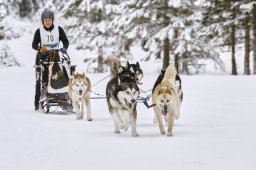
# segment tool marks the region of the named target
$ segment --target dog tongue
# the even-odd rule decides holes
[[[167,114],[167,110],[162,110],[162,113],[165,117]]]

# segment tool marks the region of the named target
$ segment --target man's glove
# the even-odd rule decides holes
[[[65,48],[61,48],[60,50],[63,54],[67,54],[67,49]]]
[[[49,52],[48,52],[47,48],[43,47],[41,47],[39,51],[43,56],[48,55]]]

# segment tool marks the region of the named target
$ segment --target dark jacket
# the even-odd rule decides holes
[[[40,47],[41,40],[40,33],[40,29],[38,28],[35,33],[34,36],[32,44],[32,48],[38,51]],[[69,42],[65,33],[62,27],[58,26],[59,32],[59,40],[62,41],[63,45],[63,47],[67,49],[69,45]],[[50,28],[46,28],[44,25],[44,29],[47,31],[52,31],[54,27],[54,26],[53,24]]]

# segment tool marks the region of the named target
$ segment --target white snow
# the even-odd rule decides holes
[[[230,76],[226,75],[218,76],[201,75],[195,76],[181,76],[183,82],[184,100],[182,106],[180,119],[175,122],[173,137],[161,136],[157,125],[153,123],[153,110],[145,107],[142,103],[138,103],[138,116],[137,127],[141,137],[133,138],[130,132],[123,132],[118,135],[113,133],[114,127],[105,99],[91,100],[93,121],[75,120],[75,114],[59,111],[49,114],[33,111],[34,89],[35,80],[33,67],[35,53],[28,44],[33,37],[24,36],[23,38],[9,41],[16,57],[23,62],[23,67],[0,68],[1,85],[0,92],[1,96],[0,101],[1,105],[0,122],[0,169],[7,170],[58,170],[83,169],[98,170],[105,169],[140,170],[144,169],[151,170],[159,169],[164,170],[174,169],[179,170],[224,170],[228,169],[237,170],[243,169],[252,170],[256,168],[255,160],[256,144],[255,130],[256,126],[256,118],[254,106],[256,99],[255,76]],[[141,62],[141,66],[145,73],[141,89],[146,90],[151,89],[161,67],[160,63]],[[69,50],[73,64],[78,64],[78,71],[87,71],[82,61],[84,56],[83,52],[77,52],[72,45]],[[92,90],[103,95],[108,81],[106,80],[95,86]],[[103,74],[87,74],[93,84],[107,76],[108,72]]]
[[[35,72],[33,67],[36,53],[31,47],[33,34],[37,26],[30,26],[30,32],[17,31],[23,34],[22,38],[3,41],[10,48],[17,60],[22,63],[22,67],[0,68],[0,95],[0,170],[87,170],[111,170],[200,170],[255,170],[256,137],[255,133],[256,125],[255,103],[256,99],[256,76],[203,75],[189,76],[181,76],[183,82],[184,100],[182,106],[180,119],[175,122],[173,137],[161,136],[157,125],[153,123],[153,110],[145,107],[142,103],[138,103],[138,116],[137,127],[140,137],[136,138],[131,137],[130,131],[122,132],[118,135],[113,133],[114,127],[105,99],[92,100],[92,116],[94,120],[90,122],[83,120],[75,120],[75,114],[59,111],[48,114],[34,111]],[[149,62],[140,62],[142,68],[145,73],[141,89],[148,90],[152,88],[161,67],[161,62],[151,61]],[[86,72],[86,65],[81,61],[95,55],[92,51],[91,55],[86,51],[76,51],[72,43],[68,50],[73,64],[77,65],[77,72]],[[104,95],[107,82],[106,80],[93,87],[93,91]],[[102,74],[87,74],[93,84],[106,77],[109,73]],[[131,62],[135,63],[137,59],[143,58],[144,53],[133,47],[132,53],[136,54]],[[223,52],[221,56],[227,66],[227,70],[230,70],[230,53]],[[242,72],[243,65],[242,56],[236,56],[241,58],[238,62],[238,71]],[[24,23],[15,23],[20,24],[19,28],[26,27]],[[156,47],[151,47],[153,51]]]

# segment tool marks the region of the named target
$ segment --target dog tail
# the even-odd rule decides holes
[[[117,76],[119,68],[121,65],[121,63],[119,59],[115,56],[111,56],[107,58],[104,63],[110,66],[110,79],[111,79]]]
[[[175,77],[176,79],[177,72],[175,67],[171,65],[169,65],[166,70],[164,76],[163,80],[168,80],[172,82],[175,82]]]

